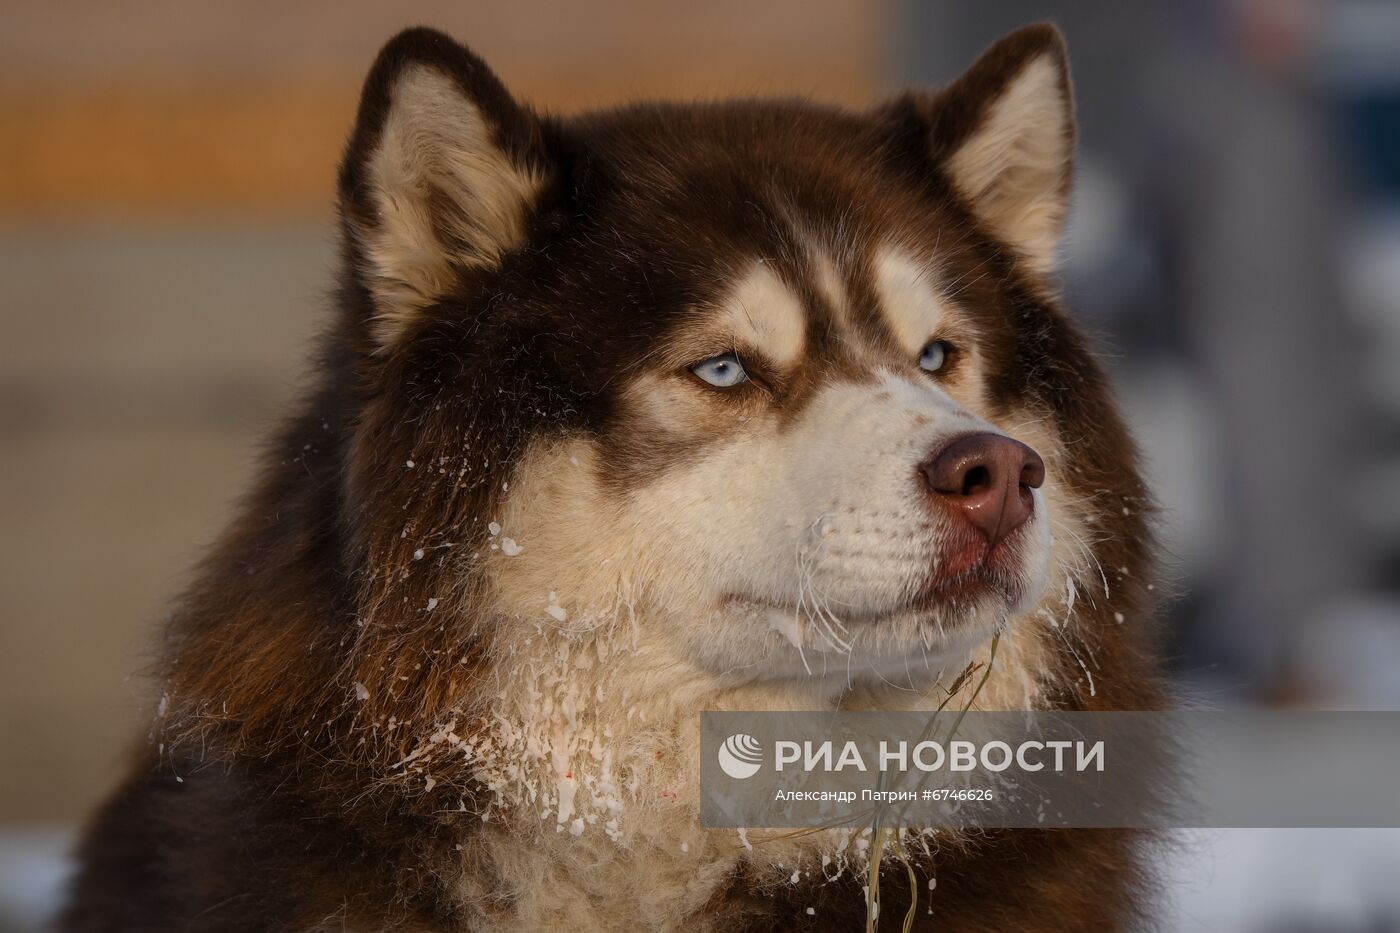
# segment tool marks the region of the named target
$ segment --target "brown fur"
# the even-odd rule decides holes
[[[497,831],[476,817],[483,794],[465,761],[421,749],[449,718],[465,736],[488,709],[492,655],[483,617],[493,599],[485,516],[499,514],[506,484],[535,436],[578,434],[598,441],[609,481],[623,489],[647,482],[701,443],[634,435],[612,360],[641,360],[686,328],[688,309],[715,302],[749,256],[760,255],[817,306],[801,245],[784,237],[792,217],[831,254],[851,258],[850,304],[874,303],[861,252],[879,235],[936,246],[980,350],[988,417],[1041,416],[1065,453],[1052,467],[1095,518],[1092,556],[1107,572],[1104,598],[1081,609],[1044,676],[1046,705],[1070,709],[1150,709],[1160,703],[1142,623],[1151,607],[1151,513],[1129,437],[1113,406],[1105,377],[1045,280],[984,222],[942,170],[945,158],[980,125],[987,104],[1028,58],[1048,53],[1067,76],[1059,34],[1040,25],[1000,42],[959,82],[939,94],[912,93],[862,115],[791,101],[638,106],[565,120],[533,115],[471,54],[436,32],[412,30],[390,42],[371,72],[340,180],[345,262],[338,314],[322,345],[320,386],[270,446],[262,478],[164,630],[160,716],[131,776],[90,826],[64,930],[460,929],[467,921],[457,892],[478,835]],[[384,330],[365,251],[379,221],[364,166],[386,120],[394,78],[413,62],[441,69],[479,106],[499,148],[539,186],[523,196],[524,244],[487,263],[454,265],[451,287]],[[1139,840],[1110,831],[994,831],[948,842],[920,870],[938,889],[920,892],[919,930],[1103,930],[1124,928],[1141,908]],[[704,915],[716,929],[861,929],[866,916],[860,878],[777,887],[740,865],[717,890]],[[859,373],[862,365],[815,327],[803,367]],[[884,876],[883,929],[896,927],[909,893],[902,865]],[[796,407],[813,377],[800,369],[771,379]],[[860,319],[872,345],[894,346],[876,315]],[[1093,658],[1095,690],[1086,684],[1074,653]],[[432,785],[404,761],[431,759]]]

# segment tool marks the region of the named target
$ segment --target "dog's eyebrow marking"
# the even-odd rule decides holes
[[[886,248],[877,253],[873,265],[875,285],[882,311],[898,344],[909,353],[918,354],[946,317],[947,311],[937,286],[935,270],[905,252]]]
[[[760,263],[738,283],[729,297],[725,299],[715,320],[716,324],[727,331],[741,346],[746,345],[760,351],[777,365],[788,366],[796,362],[804,350],[806,317],[798,297],[767,265]]]
[[[825,301],[838,322],[845,326],[849,326],[849,313],[850,299],[833,260],[823,252],[814,252],[811,261],[812,280],[816,291]]]

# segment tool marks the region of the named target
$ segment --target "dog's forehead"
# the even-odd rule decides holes
[[[859,256],[808,246],[798,261],[778,262],[760,258],[741,265],[711,306],[702,310],[681,333],[683,338],[705,337],[758,353],[778,366],[790,366],[821,346],[839,345],[846,351],[889,352],[915,356],[949,319],[950,305],[943,293],[937,259],[895,245],[880,245]]]
[[[609,243],[614,250],[598,260],[613,270],[637,268],[640,295],[663,298],[667,313],[655,317],[664,347],[651,360],[678,366],[708,353],[748,349],[782,368],[804,359],[866,368],[873,359],[916,356],[945,320],[950,307],[940,283],[955,276],[967,238],[956,217],[901,171],[891,170],[885,138],[871,117],[773,104],[741,104],[726,108],[690,107],[643,108],[611,113],[579,125],[600,168],[603,236],[590,236],[587,252]]]

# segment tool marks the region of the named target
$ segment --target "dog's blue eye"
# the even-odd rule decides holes
[[[690,368],[694,374],[708,384],[720,388],[730,388],[745,382],[749,378],[736,354],[731,352],[708,359]]]
[[[922,370],[932,373],[941,370],[947,360],[951,347],[946,341],[936,340],[926,345],[919,360],[919,365]]]

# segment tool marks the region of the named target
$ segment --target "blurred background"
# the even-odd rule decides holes
[[[76,826],[116,779],[150,712],[141,672],[156,623],[249,480],[259,442],[296,393],[311,339],[326,314],[333,267],[332,178],[364,71],[387,36],[406,24],[434,24],[471,44],[521,97],[559,112],[636,98],[782,92],[861,105],[907,83],[942,84],[1001,32],[1040,18],[1058,21],[1070,41],[1083,135],[1063,273],[1070,303],[1102,346],[1142,443],[1160,500],[1175,600],[1166,620],[1169,663],[1183,690],[1204,702],[1400,710],[1400,3],[1384,0],[1172,0],[972,3],[947,0],[726,0],[667,6],[635,0],[372,3],[2,1],[0,5],[0,577],[0,931],[36,929],[53,902]],[[1253,831],[1185,834],[1167,860],[1164,929],[1400,931],[1400,831]]]

